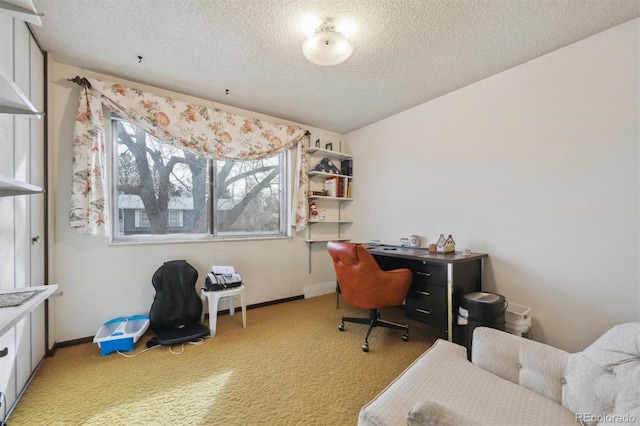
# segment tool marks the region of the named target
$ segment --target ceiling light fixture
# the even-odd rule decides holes
[[[340,32],[336,31],[334,21],[328,17],[317,27],[316,32],[305,41],[302,46],[302,50],[305,57],[311,62],[317,65],[324,66],[330,66],[339,64],[347,60],[351,55],[353,51],[353,47],[347,37]]]

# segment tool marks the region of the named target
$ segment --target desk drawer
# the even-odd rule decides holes
[[[446,265],[417,262],[410,266],[413,273],[413,282],[416,283],[435,284],[446,285],[447,281],[447,270]]]
[[[447,305],[440,305],[425,303],[415,299],[407,298],[405,302],[406,314],[410,318],[423,322],[428,323],[447,325]]]
[[[427,303],[438,305],[446,305],[447,300],[446,295],[446,287],[442,285],[427,284],[420,282],[412,284],[409,292],[408,297]]]

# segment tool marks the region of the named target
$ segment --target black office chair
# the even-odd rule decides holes
[[[357,243],[339,242],[330,241],[327,247],[334,265],[340,291],[347,302],[356,307],[369,310],[369,318],[343,317],[338,329],[342,332],[345,328],[344,322],[352,322],[370,325],[369,326],[362,349],[366,353],[369,349],[368,338],[373,328],[378,326],[396,329],[404,331],[402,338],[406,342],[409,337],[407,325],[394,323],[380,319],[379,310],[384,307],[401,305],[405,298],[411,284],[412,274],[408,268],[402,268],[390,271],[383,271],[374,258],[365,247]]]

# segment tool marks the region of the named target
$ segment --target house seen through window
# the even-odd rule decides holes
[[[118,220],[114,222],[114,239],[129,239],[133,236],[147,238],[170,235],[178,238],[182,235],[221,237],[286,236],[287,224],[285,185],[287,178],[287,152],[265,159],[245,161],[231,161],[213,160],[184,151],[153,137],[126,120],[112,117],[112,129],[115,163],[114,183],[116,187],[115,206]]]

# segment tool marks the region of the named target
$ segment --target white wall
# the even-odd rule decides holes
[[[639,36],[640,20],[637,19],[346,135],[354,157],[354,191],[352,237],[363,242],[372,239],[399,244],[399,238],[416,232],[434,242],[440,233],[453,234],[458,250],[465,247],[491,255],[485,264],[484,289],[504,294],[510,302],[532,306],[533,338],[569,350],[580,350],[615,323],[640,320],[639,237],[639,116]]]
[[[333,282],[335,276],[324,244],[315,244],[312,248],[312,271],[310,275],[308,247],[302,234],[291,239],[248,241],[138,245],[109,245],[106,238],[81,236],[68,226],[68,217],[71,176],[72,134],[78,102],[79,87],[65,80],[77,75],[117,81],[178,99],[212,107],[212,102],[162,90],[50,61],[49,89],[50,97],[49,114],[50,166],[51,228],[53,232],[50,263],[51,282],[59,284],[64,296],[55,300],[55,340],[61,342],[94,335],[103,322],[118,316],[148,313],[155,293],[151,284],[151,276],[166,260],[185,259],[199,271],[198,287],[203,284],[205,274],[212,264],[233,264],[241,274],[247,286],[246,303],[253,304],[302,295],[307,287]],[[312,141],[319,138],[324,142],[337,142],[344,139],[343,135],[304,126],[312,133]],[[215,103],[219,109],[287,124],[297,124],[283,120]]]

